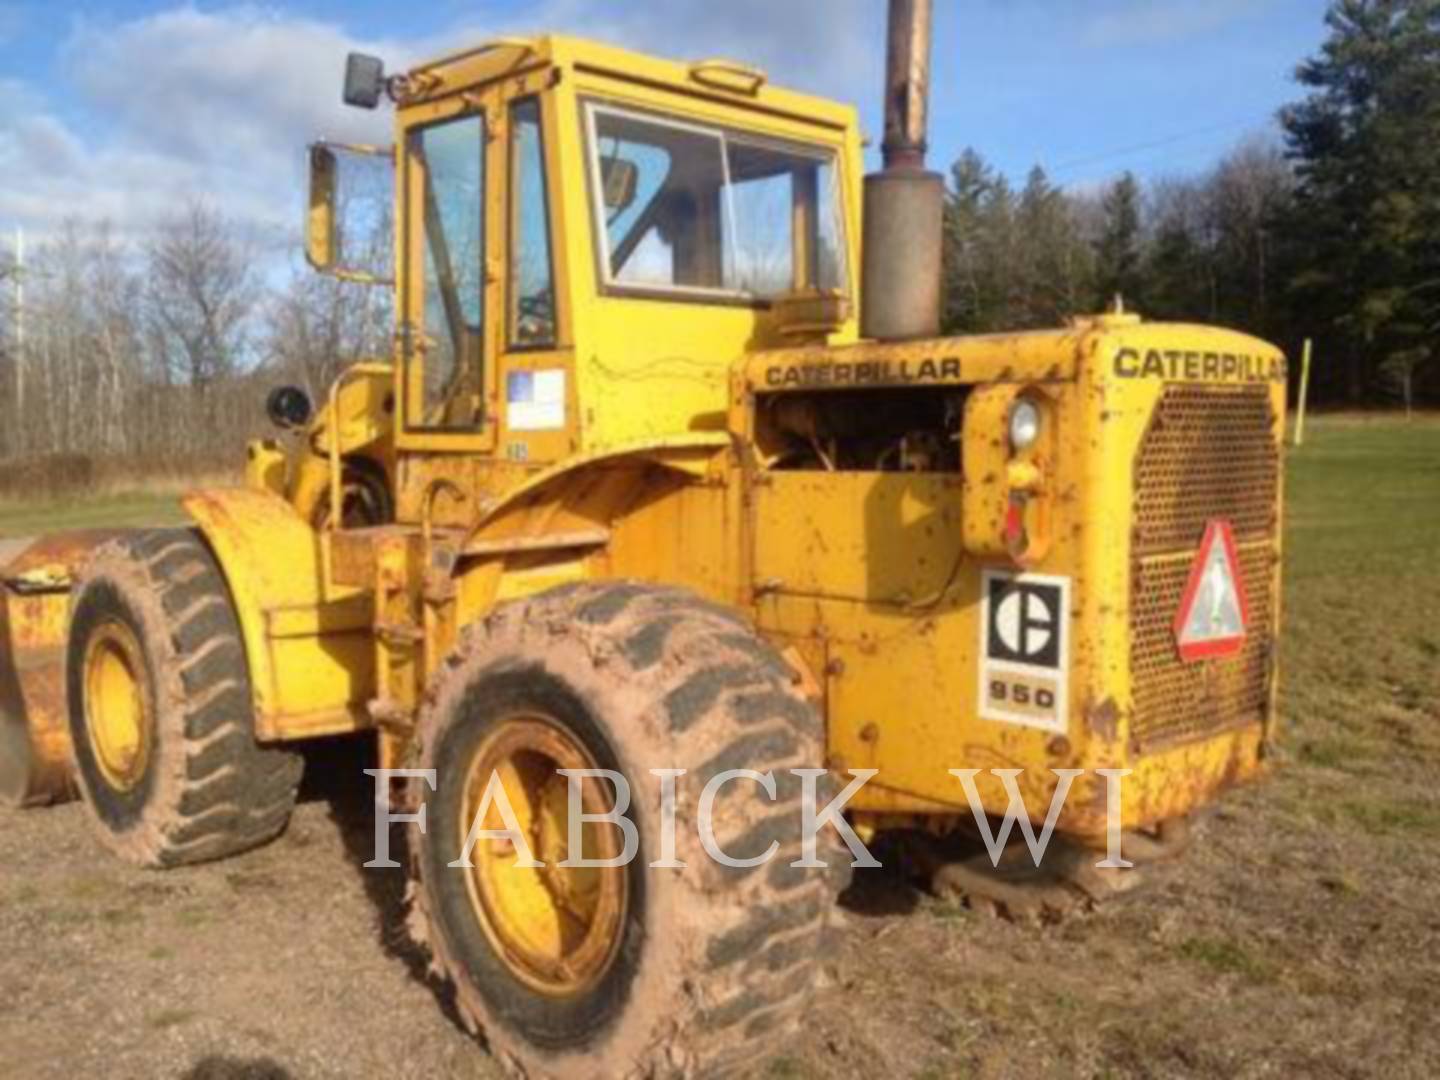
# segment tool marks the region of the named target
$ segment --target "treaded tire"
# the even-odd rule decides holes
[[[415,780],[410,791],[427,809],[428,829],[411,825],[412,933],[431,952],[433,969],[451,989],[458,1013],[512,1075],[535,1077],[624,1077],[722,1075],[750,1067],[777,1051],[802,1017],[816,986],[834,899],[850,881],[852,855],[827,832],[818,853],[829,869],[792,868],[801,846],[801,782],[789,769],[819,767],[824,753],[823,722],[799,691],[795,674],[776,652],[734,614],[682,590],[622,582],[571,586],[502,606],[466,632],[435,680],[419,725],[419,767],[437,771],[437,789]],[[464,904],[466,870],[448,868],[462,844],[454,812],[466,771],[462,754],[516,709],[564,710],[602,767],[616,768],[630,780],[632,799],[628,815],[640,832],[640,856],[630,865],[630,905],[617,956],[602,982],[576,999],[548,999],[513,976],[486,938],[473,905]],[[753,858],[778,841],[779,852],[768,864],[731,869],[707,857],[697,834],[694,810],[709,777],[736,767],[775,772],[777,799],[743,777],[725,785],[714,807],[715,834],[720,847],[734,858]],[[686,869],[649,868],[659,856],[660,787],[650,768],[687,768],[677,783],[676,854]],[[823,802],[834,795],[827,777],[819,786]]]
[[[66,665],[69,722],[81,790],[106,846],[131,863],[155,868],[222,859],[264,844],[283,832],[294,809],[304,759],[295,752],[259,747],[253,736],[253,700],[244,646],[228,589],[213,555],[195,532],[183,528],[138,532],[97,548],[82,573],[72,606]],[[98,763],[87,722],[85,660],[91,636],[115,622],[130,631],[143,657],[143,692],[149,705],[149,749],[143,772],[129,789],[111,782]]]

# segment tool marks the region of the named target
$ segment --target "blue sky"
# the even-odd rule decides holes
[[[857,102],[874,132],[885,15],[883,0],[438,0],[417,4],[299,0],[277,3],[177,3],[133,0],[78,4],[0,0],[0,231],[20,223],[43,234],[67,214],[108,217],[123,229],[141,228],[176,197],[205,193],[236,214],[283,227],[297,217],[302,144],[311,136],[383,136],[383,119],[338,106],[339,71],[347,48],[377,50],[396,64],[496,33],[559,28],[677,57],[728,55],[762,64],[774,81]],[[1299,94],[1292,71],[1323,39],[1325,0],[938,0],[931,163],[943,168],[968,144],[1018,180],[1037,162],[1068,186],[1091,188],[1129,167],[1145,177],[1202,171],[1247,134],[1272,131],[1275,109]]]

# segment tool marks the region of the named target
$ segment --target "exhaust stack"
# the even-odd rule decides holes
[[[862,335],[877,340],[903,340],[937,336],[940,329],[944,178],[925,167],[931,57],[933,0],[889,0],[885,97],[884,169],[865,177],[861,321]]]

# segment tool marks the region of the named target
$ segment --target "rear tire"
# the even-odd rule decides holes
[[[228,589],[212,554],[193,530],[141,531],[98,548],[82,573],[72,606],[66,665],[68,712],[79,786],[106,845],[127,861],[150,868],[217,860],[260,846],[283,832],[294,807],[304,759],[294,752],[260,747],[254,740],[253,700],[244,645]]]
[[[833,900],[849,881],[852,855],[823,834],[819,853],[829,869],[793,868],[801,843],[800,781],[789,769],[817,766],[824,754],[823,723],[799,691],[789,665],[735,616],[684,591],[618,583],[574,586],[501,607],[466,633],[437,678],[420,726],[420,767],[437,770],[437,790],[417,781],[412,791],[426,806],[427,829],[410,831],[414,903],[410,926],[434,957],[433,967],[451,988],[459,1014],[513,1075],[554,1077],[716,1075],[752,1066],[779,1048],[806,1010],[817,982]],[[542,716],[572,739],[580,754],[627,777],[632,797],[628,816],[639,829],[640,855],[625,868],[603,871],[626,897],[608,968],[567,992],[544,992],[504,945],[503,920],[475,898],[485,887],[468,884],[475,871],[449,866],[462,849],[475,760],[509,726]],[[738,778],[722,788],[713,815],[718,846],[735,859],[752,858],[779,844],[772,861],[750,868],[729,868],[708,857],[697,835],[695,809],[706,781],[721,771],[747,768],[776,775],[775,802],[755,782]],[[686,869],[650,868],[660,856],[660,782],[652,768],[687,769],[676,783],[675,855]],[[561,884],[555,894],[571,897],[580,890]],[[605,893],[588,878],[581,888]],[[543,847],[544,821],[534,827]]]

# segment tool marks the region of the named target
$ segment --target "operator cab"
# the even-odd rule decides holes
[[[561,36],[497,42],[387,77],[374,60],[352,59],[345,99],[368,106],[386,96],[396,105],[394,148],[321,144],[313,152],[307,254],[319,270],[393,289],[396,329],[396,451],[420,455],[477,454],[501,468],[528,470],[574,455],[667,434],[724,429],[733,373],[746,354],[764,348],[856,341],[860,142],[854,109],[769,86],[762,72],[721,61],[677,64]],[[346,158],[375,157],[394,168],[393,266],[377,271],[344,264],[364,228],[389,224],[382,214],[347,223]],[[417,509],[399,492],[400,520]]]

